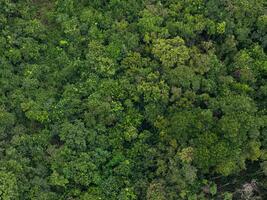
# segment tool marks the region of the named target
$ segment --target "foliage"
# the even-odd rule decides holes
[[[152,200],[201,199],[239,199],[240,188],[249,182],[253,182],[253,195],[266,199],[267,153],[267,27],[266,2],[262,0],[226,0],[222,1],[202,0],[164,0],[160,1],[150,0],[89,0],[0,0],[0,199],[6,200],[21,199],[62,200],[68,199],[95,200],[99,199],[122,200],[132,200],[143,199]]]

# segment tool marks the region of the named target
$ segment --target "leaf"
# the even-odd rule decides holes
[[[216,184],[212,184],[210,188],[210,192],[213,197],[217,192],[217,185]]]

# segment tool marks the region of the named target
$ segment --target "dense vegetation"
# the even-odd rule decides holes
[[[192,200],[219,199],[267,199],[267,0],[56,0],[0,0],[0,200],[7,200],[171,200],[185,199]]]

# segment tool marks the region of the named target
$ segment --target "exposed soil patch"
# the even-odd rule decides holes
[[[32,0],[33,5],[36,6],[37,10],[36,14],[36,18],[40,20],[43,24],[48,25],[49,25],[48,13],[54,9],[55,1],[53,0]]]

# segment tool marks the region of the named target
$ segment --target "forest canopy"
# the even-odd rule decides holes
[[[184,200],[228,200],[235,199],[252,200],[267,199],[267,4],[265,0],[0,0],[0,200]]]

